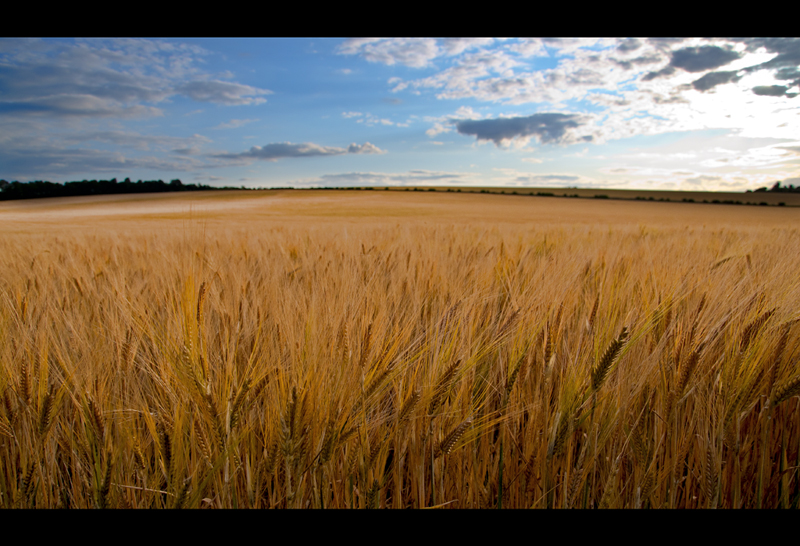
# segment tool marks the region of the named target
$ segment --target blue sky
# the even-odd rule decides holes
[[[402,185],[574,187],[740,191],[781,182],[800,184],[800,39],[765,38],[711,39],[620,38],[580,39],[403,38],[381,39],[287,38],[139,39],[1,39],[0,44],[0,177],[7,180],[180,179],[185,183],[255,187]]]

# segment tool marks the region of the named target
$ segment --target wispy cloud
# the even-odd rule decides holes
[[[473,174],[469,173],[422,170],[411,170],[404,173],[354,172],[322,175],[319,179],[307,181],[309,185],[338,186],[354,186],[371,185],[378,186],[389,185],[410,186],[423,185],[474,184],[478,181]]]
[[[229,105],[246,105],[261,104],[267,101],[261,96],[273,93],[268,90],[259,89],[251,86],[216,80],[209,81],[193,81],[177,86],[175,91],[199,102],[210,102]]]
[[[346,148],[323,146],[310,142],[297,144],[287,142],[283,143],[271,143],[264,146],[254,146],[247,151],[239,153],[214,154],[210,157],[229,160],[262,160],[275,161],[282,158],[290,158],[332,156],[347,154],[381,154],[386,152],[367,142],[361,145],[353,143]]]
[[[221,123],[213,129],[232,129],[241,127],[248,124],[260,121],[257,117],[252,119],[233,119],[228,122]]]
[[[0,57],[0,86],[2,99],[0,114],[102,117],[139,117],[159,115],[163,112],[153,106],[172,96],[181,94],[199,102],[211,102],[230,105],[257,104],[265,102],[264,95],[271,94],[269,90],[217,79],[198,68],[199,62],[208,52],[196,46],[153,40],[91,40],[74,42],[4,39],[4,48]]]

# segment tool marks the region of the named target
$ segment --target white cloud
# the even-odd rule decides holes
[[[392,39],[372,38],[348,39],[337,48],[337,53],[347,55],[358,55],[370,62],[382,63],[388,65],[401,64],[411,67],[419,68],[427,66],[433,59],[441,54],[434,38],[396,38]]]
[[[379,148],[368,142],[367,142],[362,145],[359,145],[355,143],[350,144],[347,150],[348,153],[367,154],[383,154],[387,152]]]

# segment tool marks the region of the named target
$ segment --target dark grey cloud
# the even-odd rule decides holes
[[[753,92],[757,95],[766,96],[783,96],[791,98],[797,96],[797,93],[787,93],[788,87],[786,86],[774,85],[769,86],[757,86],[753,88]]]
[[[735,71],[718,71],[708,73],[692,83],[692,86],[697,90],[702,91],[706,91],[711,89],[718,85],[738,81],[740,78]]]
[[[184,148],[172,149],[172,153],[179,155],[189,156],[190,155],[197,155],[200,153],[200,149],[197,147],[190,147],[188,148]]]
[[[723,66],[741,57],[741,55],[735,51],[717,46],[706,45],[704,46],[683,48],[673,51],[670,66],[683,69],[689,72],[699,72],[716,68]]]
[[[758,86],[752,89],[756,95],[769,96],[785,96],[790,98],[796,96],[796,93],[786,93],[787,89],[796,86],[800,86],[800,38],[756,38],[744,40],[749,51],[754,51],[762,47],[771,53],[778,53],[775,57],[763,63],[745,68],[744,71],[749,72],[761,70],[774,70],[775,79],[789,80],[788,86]]]
[[[639,49],[642,45],[641,41],[635,38],[622,40],[619,44],[616,49],[623,53],[627,53],[634,50]]]
[[[795,81],[800,80],[800,70],[796,67],[784,67],[776,71],[775,75],[776,79],[785,80],[793,80]]]
[[[490,140],[499,146],[503,141],[521,137],[535,136],[543,143],[563,143],[570,140],[570,130],[574,129],[583,124],[583,117],[573,114],[549,113],[538,113],[527,117],[518,117],[476,120],[462,120],[453,122],[459,133],[466,135],[474,135],[479,140]],[[584,137],[585,141],[592,137]]]
[[[245,152],[230,154],[215,154],[210,156],[218,159],[239,160],[249,160],[253,159],[275,161],[282,158],[330,156],[341,155],[349,153],[360,154],[378,154],[386,152],[368,142],[360,145],[354,143],[345,148],[321,146],[310,142],[297,144],[286,142],[284,143],[271,143],[264,146],[255,146]]]
[[[770,53],[777,53],[777,56],[765,62],[750,68],[747,70],[758,69],[792,67],[796,68],[800,63],[800,38],[754,38],[742,40],[747,46],[748,50],[753,51],[763,47]]]
[[[647,73],[642,79],[644,81],[649,81],[659,77],[668,76],[675,72],[675,68],[668,65],[668,66],[658,71],[652,71]]]
[[[670,61],[667,66],[658,71],[651,71],[643,77],[643,81],[649,81],[660,77],[672,75],[677,68],[690,72],[700,72],[720,67],[740,58],[741,54],[733,50],[711,45],[706,45],[695,47],[686,47],[672,51]]]

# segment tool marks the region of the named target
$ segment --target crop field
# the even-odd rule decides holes
[[[784,206],[742,206],[682,201],[679,193],[671,202],[446,192],[277,190],[46,199],[0,203],[0,504],[12,508],[788,508],[800,507],[800,205],[781,195]]]

